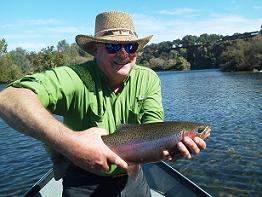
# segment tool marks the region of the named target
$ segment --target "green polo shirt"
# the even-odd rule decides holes
[[[117,94],[113,91],[107,78],[104,74],[98,67],[95,61],[91,61],[79,65],[65,66],[54,68],[43,73],[39,73],[24,77],[10,84],[15,87],[22,87],[30,89],[36,93],[42,103],[50,112],[64,117],[64,123],[70,128],[74,130],[79,131],[94,127],[105,128],[109,134],[114,132],[120,124],[134,124],[158,122],[163,121],[163,110],[161,96],[160,80],[154,71],[148,68],[135,65],[126,81],[124,83],[121,92]],[[114,174],[116,167],[112,165],[109,174]]]

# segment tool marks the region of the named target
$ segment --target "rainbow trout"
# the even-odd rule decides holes
[[[207,138],[210,134],[211,129],[208,125],[190,122],[158,122],[160,123],[155,123],[132,125],[126,125],[122,126],[114,133],[106,136],[102,136],[104,143],[112,150],[116,153],[128,163],[144,163],[155,162],[163,159],[162,151],[167,149],[170,153],[177,154],[178,152],[176,145],[183,137],[188,136],[192,139],[197,136],[203,139]]]

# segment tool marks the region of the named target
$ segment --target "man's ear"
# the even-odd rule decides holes
[[[93,48],[94,54],[93,54],[95,59],[96,59],[97,53],[97,47],[98,43],[94,43]]]

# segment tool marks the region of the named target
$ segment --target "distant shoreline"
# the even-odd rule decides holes
[[[199,71],[203,71],[207,70],[212,71],[212,70],[217,71],[219,71],[223,73],[245,73],[243,72],[252,73],[262,73],[262,70],[258,70],[256,69],[250,70],[234,71],[230,70],[232,71],[223,71],[218,68],[208,68],[204,69],[198,69],[182,70],[169,69],[171,70],[152,69],[156,72],[184,72]],[[9,81],[0,81],[0,85],[6,85],[6,86],[13,81],[15,80],[11,80]]]

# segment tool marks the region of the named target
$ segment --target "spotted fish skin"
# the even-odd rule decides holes
[[[210,134],[211,129],[208,125],[199,123],[189,122],[179,122],[172,121],[168,122],[163,122],[133,125],[126,125],[122,126],[118,129],[112,134],[104,136],[102,138],[105,144],[127,162],[130,163],[144,163],[155,162],[164,158],[162,154],[163,150],[167,150],[170,152],[174,153],[178,152],[176,147],[177,143],[183,139],[183,137],[187,136],[193,139],[195,137],[199,137],[203,139],[207,138]]]

